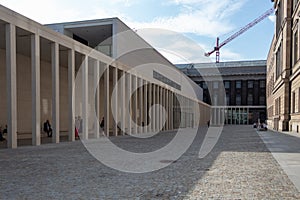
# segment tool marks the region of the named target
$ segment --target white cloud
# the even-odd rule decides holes
[[[231,51],[230,49],[226,48],[222,48],[220,51],[220,60],[225,61],[230,61],[243,60],[242,54],[241,56],[239,53]]]
[[[113,8],[112,4],[122,3],[129,5],[134,1],[126,0],[114,0],[109,2],[111,3],[106,3],[102,0],[86,0],[84,4],[81,2],[69,0],[60,1],[60,0],[43,1],[37,0],[29,0],[25,1],[13,0],[1,0],[1,4],[25,16],[38,22],[43,24],[61,22],[82,20],[113,17],[118,16],[125,16],[117,9],[111,9]]]
[[[229,17],[240,8],[244,4],[246,0],[225,0],[221,1],[209,0],[171,0],[171,3],[176,3],[182,7],[182,11],[175,16],[171,17],[160,17],[156,18],[150,22],[137,22],[133,21],[128,23],[131,27],[140,28],[158,28],[171,30],[182,33],[192,33],[203,36],[216,37],[222,35],[231,31],[235,28],[230,22]]]
[[[213,47],[208,46],[204,44],[199,43],[190,39],[184,35],[180,33],[174,32],[169,30],[157,29],[141,29],[136,32],[149,43],[153,46],[164,56],[174,64],[187,63],[215,62],[215,55],[213,54],[209,57],[204,56],[204,53],[212,49]],[[243,57],[237,53],[225,48],[221,48],[221,57],[222,61],[229,60],[238,60]]]

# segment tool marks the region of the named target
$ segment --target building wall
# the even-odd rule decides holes
[[[298,17],[300,1],[278,0],[273,2],[276,9],[276,25],[274,37],[268,57],[267,87],[268,87],[267,95],[268,119],[268,123],[270,127],[276,130],[299,132],[299,127],[300,115],[298,114],[299,110],[299,93],[300,83],[298,75],[299,63],[299,22]]]

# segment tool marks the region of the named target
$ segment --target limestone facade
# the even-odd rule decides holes
[[[299,14],[300,8],[298,0],[275,0],[274,3],[276,18],[276,23],[275,32],[271,47],[268,55],[267,68],[267,100],[268,122],[269,127],[276,130],[285,131],[299,132],[300,120],[300,95],[299,68],[300,64],[299,59]]]

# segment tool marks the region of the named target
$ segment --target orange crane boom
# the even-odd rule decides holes
[[[222,47],[245,32],[255,25],[263,20],[269,16],[274,12],[274,8],[272,6],[272,8],[267,10],[267,11],[257,18],[242,28],[238,31],[236,32],[221,43],[219,43],[219,37],[217,37],[216,45],[212,51],[205,53],[205,56],[209,56],[215,52],[216,52],[216,63],[218,63],[220,58],[220,48]]]

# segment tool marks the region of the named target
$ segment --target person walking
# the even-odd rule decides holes
[[[52,130],[51,125],[49,121],[50,120],[46,120],[46,122],[44,124],[44,129],[43,127],[44,132],[46,132],[47,133],[48,137],[52,137]]]

